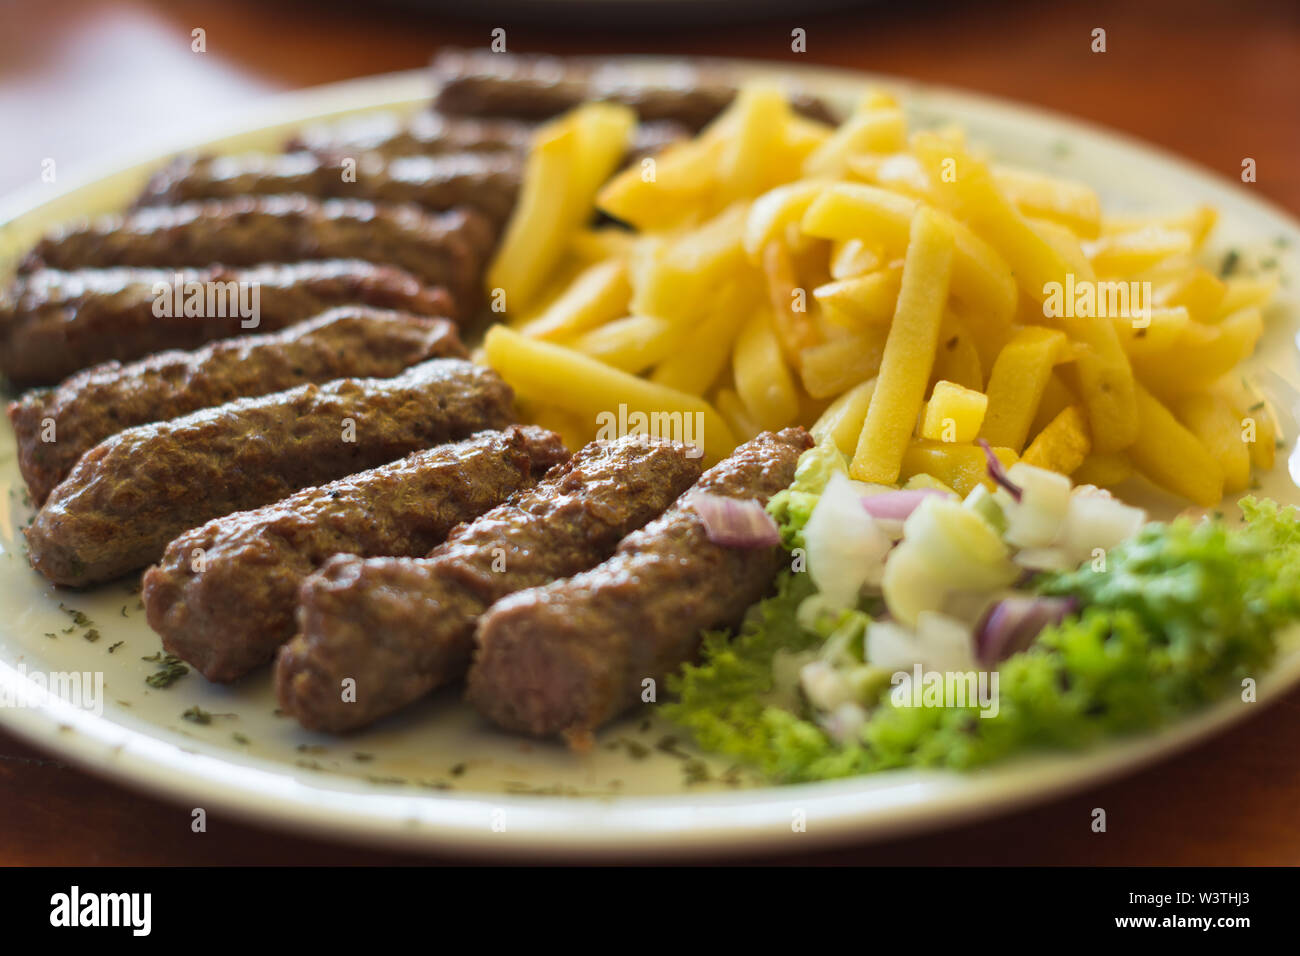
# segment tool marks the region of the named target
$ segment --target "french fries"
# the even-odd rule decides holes
[[[843,392],[823,413],[810,430],[818,443],[830,436],[842,453],[850,456],[856,448],[857,440],[863,426],[875,386],[876,380],[871,378]]]
[[[974,336],[961,320],[950,314],[945,317],[941,326],[935,361],[931,375],[931,382],[947,381],[978,392],[984,391],[983,365]]]
[[[800,354],[800,366],[804,388],[813,398],[827,398],[836,395],[870,377],[874,377],[880,370],[885,351],[887,328],[881,327],[830,340],[805,350]]]
[[[720,159],[719,190],[722,201],[729,202],[752,197],[775,184],[791,177],[791,169],[780,167],[784,157],[777,145],[782,142],[791,112],[785,97],[779,88],[764,84],[753,84],[743,89],[737,97],[733,110],[736,128],[734,134],[728,137]]]
[[[1054,419],[1071,404],[1075,404],[1077,400],[1070,387],[1065,384],[1059,368],[1050,375],[1029,430],[1030,437],[1037,436]]]
[[[1030,325],[1016,333],[999,354],[990,374],[988,385],[988,410],[984,418],[980,435],[992,445],[1006,447],[1018,452],[1024,447],[1035,412],[1039,406],[1054,368],[1067,357],[1067,338],[1062,332]]]
[[[1263,331],[1263,321],[1258,308],[1248,307],[1223,319],[1215,325],[1191,325],[1171,348],[1162,352],[1134,358],[1134,366],[1145,383],[1156,393],[1167,397],[1207,388],[1228,373],[1252,353]]]
[[[980,445],[915,440],[909,444],[903,455],[900,472],[900,481],[910,481],[919,476],[929,476],[964,496],[979,484],[990,486],[986,453]],[[995,447],[991,450],[1004,467],[1009,467],[1019,459],[1011,449]]]
[[[758,264],[763,253],[771,243],[784,237],[788,226],[801,221],[809,205],[819,196],[829,181],[813,179],[800,181],[777,187],[759,196],[750,207],[744,230],[743,245],[751,263]]]
[[[1184,308],[1195,321],[1206,323],[1211,322],[1222,316],[1220,310],[1228,290],[1228,285],[1203,267],[1195,267],[1166,281],[1153,292],[1154,305],[1162,307]]]
[[[718,409],[739,440],[747,441],[761,432],[761,427],[753,420],[740,397],[732,388],[722,388],[717,391],[715,400]]]
[[[977,390],[969,389],[945,380],[941,380],[935,384],[931,399],[925,404],[920,432],[922,439],[968,443],[974,441],[980,430],[988,403],[988,397]]]
[[[887,325],[892,319],[901,281],[902,270],[901,263],[863,275],[827,283],[812,290],[813,297],[823,309],[827,309],[834,322],[854,328],[873,325]]]
[[[635,115],[626,107],[604,103],[588,104],[542,128],[530,153],[519,204],[488,272],[488,288],[503,290],[507,310],[517,312],[527,309],[561,258],[576,231],[592,214],[597,191],[623,158],[635,126]]]
[[[706,394],[730,358],[730,349],[738,334],[754,307],[752,298],[740,286],[732,284],[722,295],[711,316],[690,329],[680,347],[662,361],[650,376],[652,381],[691,394]]]
[[[685,416],[699,416],[700,433],[706,460],[715,461],[729,454],[737,442],[729,426],[711,405],[699,397],[659,385],[559,345],[529,338],[500,324],[489,329],[484,341],[484,358],[525,400],[557,407],[586,421],[594,432],[601,416],[618,416],[621,405],[629,414],[638,412],[648,417],[660,416],[671,424],[683,421]]]
[[[1202,443],[1218,462],[1223,472],[1224,492],[1228,494],[1241,492],[1249,486],[1251,465],[1248,445],[1243,439],[1243,431],[1239,417],[1226,399],[1213,393],[1197,393],[1183,396],[1176,401],[1173,409],[1177,417]]]
[[[899,102],[886,92],[869,93],[837,129],[796,115],[778,86],[749,84],[703,132],[617,172],[636,120],[620,106],[586,105],[542,127],[532,145],[521,199],[487,279],[504,294],[508,327],[491,329],[483,355],[518,391],[524,413],[574,441],[595,435],[594,416],[617,409],[703,416],[710,460],[762,430],[801,423],[851,456],[851,477],[872,482],[968,490],[986,479],[983,438],[1006,465],[1018,460],[1071,475],[1077,483],[1114,487],[1137,475],[1200,505],[1250,486],[1252,471],[1274,466],[1278,422],[1237,368],[1256,349],[1278,278],[1241,272],[1223,279],[1204,251],[1217,217],[1207,206],[1158,215],[1106,215],[1095,191],[1084,183],[989,159],[954,126],[909,135]],[[623,224],[593,226],[597,209]]]
[[[1102,488],[1113,488],[1129,480],[1134,474],[1134,468],[1130,460],[1122,453],[1093,453],[1086,456],[1083,462],[1071,475],[1072,481],[1077,485],[1092,485]]]
[[[834,243],[829,268],[832,279],[841,280],[857,277],[873,271],[882,265],[881,257],[871,245],[860,239],[852,239]]]
[[[859,480],[891,484],[898,480],[904,453],[913,432],[933,364],[953,267],[955,239],[946,222],[927,206],[917,210],[912,223],[896,312],[887,339],[877,382],[850,468],[850,475]]]
[[[1272,469],[1275,463],[1278,435],[1277,421],[1267,401],[1255,390],[1234,376],[1227,376],[1212,387],[1211,392],[1225,401],[1236,415],[1242,441],[1246,444],[1253,468],[1263,471]]]
[[[888,154],[903,148],[906,137],[906,124],[902,112],[892,98],[870,93],[856,112],[810,154],[804,162],[803,171],[804,176],[840,176],[846,171],[850,157],[865,154]]]
[[[555,340],[582,333],[625,314],[629,304],[631,292],[626,261],[621,258],[611,258],[592,265],[577,276],[571,285],[564,291],[537,316],[522,327],[524,334],[543,339]]]
[[[997,187],[1024,215],[1051,220],[1060,224],[1080,238],[1095,238],[1100,232],[1100,204],[1096,193],[1085,184],[1056,178],[1018,167],[994,166],[992,171]]]
[[[1194,243],[1191,235],[1184,231],[1164,228],[1157,226],[1149,226],[1135,231],[1105,235],[1089,245],[1087,252],[1094,267],[1100,275],[1120,275],[1143,271],[1170,257],[1191,251]]]
[[[1080,406],[1072,405],[1062,411],[1036,436],[1023,455],[1021,460],[1028,464],[1070,475],[1074,473],[1084,462],[1091,448],[1091,443],[1085,414]]]
[[[642,258],[640,274],[634,277],[631,307],[634,314],[690,319],[704,314],[713,292],[739,271],[746,262],[742,239],[748,208],[742,203],[730,207],[697,229],[669,241],[651,245],[654,252]]]
[[[1279,277],[1275,274],[1267,277],[1237,277],[1226,280],[1224,294],[1218,303],[1215,315],[1216,319],[1232,314],[1242,309],[1254,306],[1262,307],[1276,294],[1280,283]]]
[[[772,242],[764,253],[763,262],[773,314],[775,332],[783,353],[788,361],[797,364],[801,353],[818,342],[820,337],[816,324],[808,310],[806,290],[799,288],[795,265],[788,249],[781,242]]]
[[[687,329],[668,320],[645,315],[635,315],[619,319],[594,329],[567,343],[576,350],[620,369],[631,372],[641,372],[657,364],[678,350],[687,336]]]
[[[733,357],[733,375],[736,390],[750,418],[763,429],[778,429],[797,418],[799,399],[793,379],[783,357],[771,310],[759,310],[746,324],[736,341]]]
[[[604,186],[597,198],[597,207],[612,217],[642,230],[674,229],[696,221],[701,210],[713,207],[715,190],[714,179],[716,166],[725,144],[721,137],[708,140],[693,140],[671,145],[658,155],[626,169]]]
[[[1126,452],[1139,471],[1154,484],[1204,507],[1212,506],[1222,498],[1224,489],[1224,472],[1219,462],[1195,434],[1177,420],[1169,409],[1140,385],[1137,392],[1139,437]]]
[[[1203,243],[1217,221],[1217,213],[1211,207],[1199,206],[1174,215],[1147,216],[1102,216],[1101,235],[1112,236],[1152,229],[1181,232],[1188,236],[1195,248]]]

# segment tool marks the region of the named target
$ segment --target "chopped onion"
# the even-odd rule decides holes
[[[759,501],[751,499],[741,499],[709,494],[698,494],[691,499],[691,507],[703,520],[707,536],[711,542],[725,547],[746,548],[765,548],[780,544],[780,534],[775,522]]]
[[[985,452],[989,477],[997,484],[1008,492],[1014,501],[1019,502],[1022,494],[1021,489],[1008,476],[1002,464],[993,451],[987,440],[979,438],[978,442]]]
[[[962,623],[972,633],[989,609],[1006,592],[968,591],[955,591],[948,595],[940,609],[942,613]]]
[[[822,724],[830,737],[839,744],[844,744],[856,739],[867,720],[866,710],[858,704],[847,701],[835,708],[833,712],[823,719]]]
[[[904,624],[915,627],[920,611],[940,609],[948,593],[955,591],[993,591],[1004,587],[1017,577],[1019,570],[1009,559],[1007,547],[994,528],[981,516],[954,499],[932,496],[925,499],[906,521],[903,541],[888,558],[882,581],[883,596],[891,613]]]
[[[1078,562],[1064,549],[1056,547],[1046,548],[1026,548],[1019,551],[1013,556],[1013,561],[1019,566],[1031,571],[1061,571],[1070,570],[1077,566]]]
[[[836,473],[831,477],[803,530],[809,572],[819,591],[832,606],[855,607],[864,584],[878,584],[883,575],[885,559],[893,543],[880,529],[872,517],[862,508],[858,494],[846,476]]]
[[[972,630],[953,617],[938,612],[924,611],[918,616],[917,631],[917,641],[921,654],[922,663],[926,669],[938,671],[966,671],[972,669],[975,663]]]
[[[1043,629],[1062,620],[1078,607],[1075,598],[1027,596],[1016,595],[1003,599],[991,607],[975,632],[975,646],[977,658],[982,665],[989,666],[1029,647]]]
[[[919,489],[894,491],[866,496],[861,499],[863,508],[874,518],[898,521],[904,521],[926,497],[944,494],[937,489]]]
[[[901,520],[885,519],[879,518],[875,520],[878,527],[890,540],[896,543],[904,537],[905,522]]]
[[[920,651],[914,634],[904,626],[891,621],[872,621],[868,627],[865,645],[865,655],[868,663],[891,672],[910,669],[920,658]]]
[[[924,611],[919,614],[915,632],[895,622],[874,621],[869,625],[865,645],[866,658],[870,665],[894,672],[906,671],[918,664],[925,670],[946,671],[963,671],[971,669],[975,662],[971,629],[958,620],[938,612]]]
[[[1019,548],[1034,549],[1051,547],[1059,536],[1070,505],[1071,484],[1068,478],[1058,473],[1019,462],[1007,470],[1008,477],[1017,484],[1021,491],[1020,500],[1006,510],[1008,525],[1004,536],[1009,543]]]
[[[852,688],[841,674],[823,661],[814,661],[803,666],[800,671],[800,684],[809,702],[819,710],[831,711],[842,704],[852,702],[853,698]]]
[[[1108,494],[1080,492],[1076,489],[1071,499],[1058,544],[1078,563],[1091,557],[1097,549],[1108,550],[1137,533],[1146,521],[1146,511],[1130,506]]]
[[[810,595],[801,602],[796,610],[796,620],[806,631],[815,632],[823,617],[839,615],[844,605],[835,603],[827,598],[825,594],[819,592]]]

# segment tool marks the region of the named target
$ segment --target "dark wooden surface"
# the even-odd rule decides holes
[[[42,160],[53,157],[60,176],[162,132],[181,130],[275,92],[422,65],[439,45],[483,45],[492,26],[504,26],[511,49],[571,53],[634,52],[725,55],[842,65],[958,86],[1045,106],[1134,134],[1235,178],[1246,155],[1258,161],[1257,191],[1297,213],[1300,209],[1300,5],[1291,0],[1230,3],[1219,0],[1099,0],[1085,4],[995,3],[898,3],[825,17],[799,15],[746,26],[687,27],[669,22],[622,32],[566,22],[553,32],[499,18],[467,22],[367,5],[46,0],[40,3],[0,4],[0,193],[39,181]],[[783,862],[853,864],[1071,863],[1080,864],[1300,864],[1300,691],[1211,742],[1117,782],[1010,816],[918,838],[772,858]],[[206,835],[192,835],[187,811],[82,773],[0,732],[0,864],[359,864],[461,862],[455,857],[392,853],[277,833],[212,814]],[[1093,807],[1106,808],[1109,827],[1103,835],[1089,828]],[[1097,27],[1107,30],[1107,53],[1092,54],[1089,34]],[[790,29],[807,30],[807,54],[790,52]],[[191,53],[191,30],[206,30],[207,53]]]

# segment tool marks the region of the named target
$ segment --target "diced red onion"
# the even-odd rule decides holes
[[[1078,601],[1071,597],[1049,597],[1016,595],[999,601],[988,610],[976,628],[975,637],[976,658],[983,666],[990,666],[1028,648],[1041,631],[1050,625],[1057,624],[1077,608]]]
[[[780,535],[777,525],[760,502],[752,499],[739,499],[709,494],[700,494],[693,497],[691,507],[703,520],[707,536],[711,542],[725,547],[746,548],[763,548],[780,544]]]
[[[995,455],[987,440],[979,439],[978,442],[985,452],[987,463],[987,468],[990,478],[1009,493],[1015,502],[1020,502],[1023,494],[1022,489],[1011,480],[999,459]]]
[[[925,498],[934,495],[944,495],[941,490],[930,488],[884,492],[874,495],[862,496],[861,501],[864,508],[873,518],[902,521],[906,520]]]

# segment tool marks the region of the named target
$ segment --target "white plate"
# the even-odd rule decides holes
[[[1254,712],[1300,680],[1300,653],[1288,652],[1259,682],[1259,704],[1228,702],[1153,736],[1119,742],[1081,754],[1037,756],[976,773],[900,772],[832,783],[782,787],[685,784],[682,758],[655,747],[673,729],[637,717],[605,732],[595,755],[583,760],[554,745],[524,742],[487,729],[449,692],[371,731],[340,739],[307,733],[277,715],[266,673],[230,689],[209,685],[193,673],[164,690],[144,684],[154,666],[140,659],[160,649],[126,583],[111,584],[89,594],[57,592],[26,566],[19,528],[26,518],[10,432],[0,439],[0,693],[16,693],[26,672],[101,671],[106,685],[102,715],[52,699],[37,707],[0,707],[5,728],[89,769],[173,798],[188,807],[217,808],[269,824],[371,843],[500,854],[551,853],[610,855],[806,849],[815,844],[890,837],[1001,811],[1098,781],[1182,748]],[[1257,248],[1277,258],[1294,286],[1300,225],[1243,189],[1128,139],[1048,114],[961,93],[841,72],[784,69],[780,73],[846,103],[870,81],[895,88],[918,125],[957,120],[998,155],[1076,176],[1097,185],[1109,209],[1175,210],[1205,201],[1220,208],[1217,247]],[[417,109],[427,102],[426,76],[415,72],[352,82],[277,99],[205,144],[223,150],[274,147],[303,122],[379,107]],[[123,206],[162,156],[183,146],[205,145],[193,139],[152,149],[141,161],[69,187],[36,186],[0,205],[0,258],[14,256],[59,221]],[[1265,370],[1290,440],[1295,435],[1293,385],[1300,382],[1293,339],[1300,312],[1293,297],[1274,310],[1256,367]],[[1285,501],[1300,502],[1284,455],[1262,491]],[[59,601],[90,616],[101,636],[95,644],[62,630],[71,624]],[[203,726],[181,719],[191,705],[219,715]],[[795,833],[791,823],[801,811],[807,832]],[[773,73],[752,64],[735,64],[744,72]],[[663,69],[663,62],[640,61],[647,72]]]

